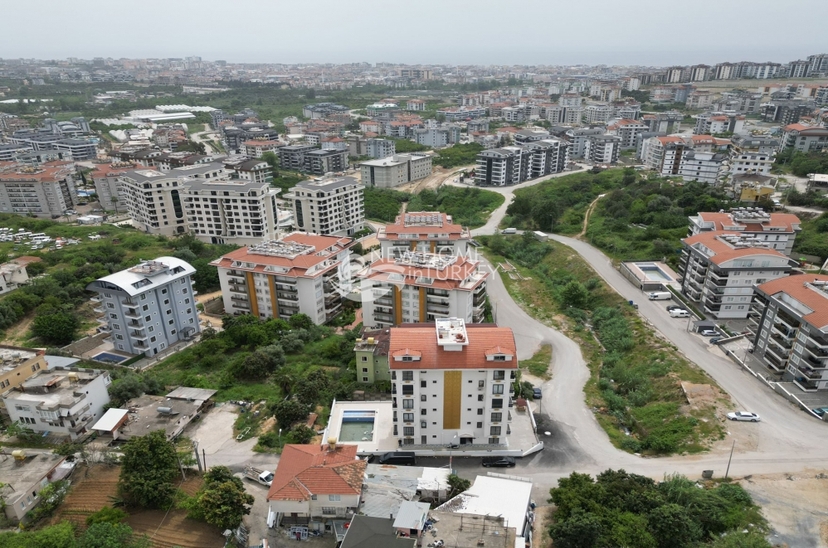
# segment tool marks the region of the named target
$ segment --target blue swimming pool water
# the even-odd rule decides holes
[[[128,358],[124,356],[119,355],[106,352],[102,352],[92,358],[93,360],[101,362],[120,363],[127,360]]]

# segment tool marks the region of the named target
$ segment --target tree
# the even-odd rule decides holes
[[[470,488],[471,484],[470,480],[465,479],[458,476],[452,473],[448,478],[449,489],[448,498],[452,498],[464,492]]]
[[[302,313],[298,313],[291,316],[288,321],[291,328],[294,329],[310,329],[314,326],[313,322],[310,317],[306,314]]]
[[[92,524],[78,540],[77,544],[77,548],[148,548],[152,545],[146,537],[134,538],[133,533],[133,529],[128,525],[124,523],[101,522]]]
[[[588,302],[589,298],[589,291],[579,282],[575,280],[571,280],[561,291],[561,299],[564,305],[576,308],[584,308]]]
[[[34,320],[31,329],[33,334],[47,343],[62,346],[71,343],[79,324],[77,316],[69,312],[57,309],[50,309],[42,313],[38,312],[38,314]]]
[[[123,522],[128,516],[126,512],[118,508],[114,508],[109,506],[104,506],[103,508],[89,515],[86,519],[87,526],[89,526],[100,523],[108,523],[115,524]]]
[[[146,435],[130,439],[124,446],[121,471],[118,486],[118,492],[127,503],[148,508],[164,508],[170,506],[176,487],[173,482],[178,473],[178,465],[175,446],[167,440],[164,430],[157,430]]]
[[[297,424],[291,428],[287,435],[288,443],[301,444],[306,444],[310,443],[316,434],[314,430],[303,424]]]
[[[553,539],[555,548],[593,548],[599,545],[598,542],[602,535],[603,529],[600,519],[596,515],[583,512],[578,512],[568,519],[557,521],[549,527],[549,534]]]
[[[243,516],[250,513],[250,506],[254,501],[254,497],[246,493],[242,481],[233,475],[229,469],[223,466],[215,466],[204,475],[204,483],[199,491],[184,504],[188,510],[188,517],[202,520],[221,529],[235,529],[241,523]]]
[[[292,399],[280,401],[272,405],[270,410],[276,419],[280,428],[288,429],[295,423],[308,417],[308,411],[306,406]]]

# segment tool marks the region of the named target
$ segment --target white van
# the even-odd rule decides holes
[[[669,312],[671,317],[674,318],[688,318],[690,315],[688,311],[683,309],[674,309]]]
[[[507,228],[501,231],[502,234],[516,234],[517,231],[516,228]]]
[[[668,292],[652,292],[648,294],[649,300],[672,300],[672,293]]]

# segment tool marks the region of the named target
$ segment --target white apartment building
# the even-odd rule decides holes
[[[780,143],[777,138],[765,136],[756,136],[737,134],[732,139],[732,145],[730,157],[731,174],[753,173],[768,176],[775,160],[775,155]]]
[[[55,161],[32,166],[10,162],[0,162],[0,212],[22,215],[31,215],[41,218],[56,218],[62,216],[67,209],[72,209],[77,203],[78,199],[75,188],[74,177],[75,169],[72,162]]]
[[[417,323],[430,322],[440,318],[458,317],[469,323],[479,323],[483,321],[488,273],[479,268],[479,261],[453,255],[413,252],[406,252],[395,258],[382,258],[363,268],[358,274],[363,306],[363,324],[369,328],[387,327],[407,323]]]
[[[243,142],[240,148],[240,154],[256,159],[261,158],[265,152],[272,152],[278,156],[278,148],[287,144],[276,140],[249,140]]]
[[[789,257],[752,237],[727,233],[723,231],[701,233],[683,240],[682,258],[679,270],[682,276],[682,292],[691,300],[700,304],[706,313],[720,319],[743,319],[747,317],[755,285],[789,275],[791,264]]]
[[[109,372],[90,369],[66,368],[56,368],[50,371],[42,371],[3,395],[3,401],[11,421],[36,432],[69,437],[72,441],[84,434],[104,413],[104,406],[109,403],[108,387],[111,383]]]
[[[400,154],[375,160],[365,161],[360,164],[361,180],[365,186],[380,188],[393,188],[405,183],[422,179],[431,175],[433,168],[431,155],[413,153],[409,154]]]
[[[620,139],[620,147],[622,150],[629,149],[635,149],[637,145],[637,136],[642,133],[648,131],[648,126],[637,120],[633,119],[621,119],[607,127],[607,134],[612,135],[617,135]]]
[[[611,135],[596,135],[589,138],[586,142],[584,154],[585,160],[598,164],[612,164],[617,162],[620,150],[621,140],[619,137]]]
[[[518,365],[515,340],[511,329],[490,325],[468,325],[460,318],[438,319],[435,324],[419,326],[403,326],[391,328],[388,358],[391,371],[394,415],[394,433],[401,447],[419,446],[425,449],[436,446],[462,445],[509,446],[512,385]]]
[[[265,183],[241,180],[199,179],[184,180],[183,203],[188,230],[200,240],[209,243],[246,245],[276,238],[278,222],[277,215],[277,195],[281,191]]]
[[[0,295],[16,289],[30,280],[26,267],[26,263],[20,263],[13,261],[0,264]]]
[[[685,181],[693,181],[702,182],[708,184],[716,184],[724,174],[725,164],[728,155],[724,154],[711,152],[698,152],[694,150],[687,150],[680,159],[678,173]]]
[[[374,138],[365,141],[365,147],[366,155],[372,158],[385,158],[392,156],[396,153],[396,145],[394,140]]]
[[[726,133],[741,133],[744,128],[745,115],[729,114],[716,112],[710,113],[700,114],[696,116],[696,122],[693,133],[699,135],[710,135]]]
[[[114,211],[118,213],[126,210],[126,202],[124,198],[120,178],[124,173],[136,169],[136,164],[129,162],[122,162],[111,164],[101,164],[91,175],[101,208],[107,211]]]
[[[100,304],[93,310],[102,315],[98,321],[107,325],[115,349],[132,354],[143,354],[148,357],[155,355],[180,341],[191,340],[200,330],[192,277],[195,270],[189,263],[174,257],[160,257],[154,260],[142,262],[135,266],[99,279],[89,284],[86,289],[99,295],[92,299]]]
[[[822,151],[828,148],[828,128],[821,126],[809,126],[799,123],[784,126],[780,147],[780,151],[787,148],[792,148],[798,151],[805,152],[811,152]]]
[[[828,275],[805,274],[781,278],[756,286],[747,325],[754,348],[753,355],[763,361],[782,381],[792,382],[802,390],[809,392],[828,389],[828,315]]]
[[[364,185],[351,177],[334,177],[300,182],[283,197],[292,203],[294,218],[294,225],[298,230],[325,235],[350,236],[363,229],[364,223]]]
[[[587,124],[605,124],[610,121],[614,114],[614,108],[608,105],[589,105],[584,108],[583,115],[583,121]]]
[[[801,229],[801,221],[796,215],[784,213],[768,213],[759,208],[746,207],[733,209],[728,212],[700,212],[695,216],[689,216],[690,223],[688,237],[696,235],[704,232],[723,231],[729,234],[733,234],[750,236],[776,250],[790,256],[792,252],[796,236]]]
[[[453,222],[451,216],[441,212],[407,212],[397,217],[394,223],[380,227],[377,233],[377,237],[380,243],[382,257],[389,258],[397,258],[408,252],[431,253],[442,255],[455,255],[466,256],[471,235],[469,229]]]
[[[726,153],[731,141],[724,139],[720,139],[707,135],[694,135],[686,137],[673,135],[652,137],[643,141],[641,151],[641,159],[648,168],[656,171],[663,176],[681,176],[688,181],[696,180],[711,183],[716,182],[719,176],[725,174],[725,162],[728,158]]]
[[[504,186],[517,184],[526,180],[563,171],[569,158],[570,143],[557,139],[552,138],[532,141],[520,146],[510,146],[485,150],[478,154],[475,172],[475,184],[485,186]]]
[[[305,313],[318,325],[324,324],[341,311],[343,295],[350,291],[350,249],[354,239],[294,232],[279,240],[269,241],[233,251],[210,263],[218,269],[225,314],[249,314],[261,318],[278,318],[287,319],[298,313]]]
[[[585,158],[586,144],[590,137],[604,134],[605,130],[602,128],[586,128],[582,129],[574,129],[566,131],[566,137],[569,142],[569,159],[581,159]]]

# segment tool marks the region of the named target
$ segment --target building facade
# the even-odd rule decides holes
[[[729,234],[723,231],[701,233],[683,240],[682,258],[679,268],[682,279],[682,292],[691,300],[701,305],[706,313],[718,319],[742,319],[747,318],[753,293],[753,286],[788,275],[791,270],[791,260],[785,255],[748,236]]]
[[[306,313],[316,325],[321,325],[333,318],[341,311],[343,295],[348,293],[351,277],[349,261],[353,239],[302,233],[291,233],[279,240],[270,241],[233,251],[210,263],[218,269],[225,313],[234,315],[249,314],[259,318],[274,318],[289,319],[293,314]]]
[[[184,261],[174,257],[160,257],[155,260],[142,262],[135,266],[96,280],[87,286],[87,290],[96,292],[99,303],[95,311],[102,315],[98,321],[107,325],[114,346],[117,350],[137,355],[154,356],[180,341],[191,340],[200,330],[192,277],[196,269]]]
[[[361,180],[366,186],[380,188],[392,188],[405,183],[422,179],[432,174],[432,155],[413,153],[409,154],[401,154],[360,163]]]
[[[730,165],[731,173],[736,174],[750,173],[764,175],[770,175],[770,171],[775,160],[775,156],[780,144],[777,138],[765,136],[755,136],[738,134],[733,136],[730,154]]]
[[[767,213],[759,207],[732,208],[729,212],[700,212],[695,216],[689,216],[690,223],[688,237],[705,232],[724,231],[730,234],[747,235],[788,256],[792,254],[796,235],[801,229],[801,221],[796,215],[784,213]]]
[[[584,154],[584,160],[598,164],[612,164],[617,162],[620,151],[621,138],[613,135],[595,135],[587,139]]]
[[[352,177],[335,177],[300,182],[283,197],[292,203],[294,218],[294,224],[297,230],[326,235],[350,236],[363,229],[364,223],[364,186]]]
[[[15,163],[0,163],[0,212],[35,216],[41,218],[56,218],[62,216],[66,210],[74,208],[78,201],[74,179],[75,168],[71,162],[48,162],[37,166],[31,166]]]
[[[388,359],[391,372],[394,418],[394,434],[401,447],[419,446],[423,448],[456,445],[479,445],[507,447],[510,432],[512,383],[518,366],[516,347],[512,330],[492,325],[467,326],[460,318],[446,318],[425,326],[404,326],[391,328]]]
[[[828,128],[821,126],[809,126],[798,124],[790,124],[784,127],[780,145],[780,151],[787,149],[791,149],[802,152],[819,152],[828,149]]]
[[[451,216],[440,212],[407,212],[396,217],[395,222],[378,228],[377,235],[381,248],[382,257],[389,258],[397,258],[408,252],[433,253],[444,255],[466,255],[471,237],[469,229],[453,222]]]

